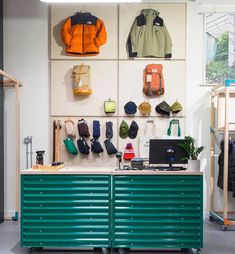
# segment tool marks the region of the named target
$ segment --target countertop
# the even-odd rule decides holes
[[[48,174],[62,174],[67,175],[71,174],[90,175],[203,175],[203,172],[197,171],[182,170],[180,171],[171,171],[149,170],[119,170],[118,171],[116,167],[64,167],[64,168],[57,170],[42,170],[28,169],[22,170],[21,169],[20,174],[24,175],[28,175],[33,174],[33,175]]]

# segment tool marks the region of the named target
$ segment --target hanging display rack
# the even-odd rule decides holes
[[[230,99],[235,97],[235,86],[231,84],[235,84],[235,80],[228,79],[225,81],[225,85],[219,85],[213,88],[211,94],[211,126],[210,130],[211,134],[211,166],[210,189],[210,220],[214,220],[218,222],[221,226],[221,230],[227,230],[228,226],[235,225],[235,212],[228,212],[228,177],[229,145],[229,138],[231,134],[235,134],[233,126],[235,125],[235,120],[234,122],[230,121],[230,112],[229,108],[230,104]],[[215,141],[217,133],[222,133],[224,137],[224,165],[223,188],[223,207],[222,211],[215,211],[214,206],[215,180]],[[223,125],[222,127],[218,126],[218,117],[222,114],[224,114]],[[223,97],[225,101],[224,105],[218,101]],[[217,113],[215,107],[215,102],[216,98],[218,100],[217,107]]]
[[[15,117],[16,127],[15,125],[16,133],[15,158],[15,162],[16,182],[16,191],[15,210],[15,214],[12,218],[12,220],[16,221],[18,220],[19,210],[19,180],[20,160],[20,143],[19,138],[20,134],[19,117],[19,95],[20,81],[12,77],[2,70],[0,68],[0,74],[3,78],[3,87],[8,88],[14,88],[15,90]]]

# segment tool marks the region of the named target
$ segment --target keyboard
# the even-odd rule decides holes
[[[176,166],[169,168],[171,167],[157,166],[147,166],[143,169],[148,170],[152,170],[167,171],[175,171],[186,170],[186,168],[181,166]]]

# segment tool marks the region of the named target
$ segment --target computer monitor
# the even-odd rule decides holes
[[[178,145],[184,141],[184,139],[151,139],[150,141],[149,154],[149,164],[169,164],[170,169],[174,164],[186,164],[188,160],[184,160],[182,159],[186,157],[186,152],[181,148]]]

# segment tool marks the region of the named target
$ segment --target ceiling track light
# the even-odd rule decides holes
[[[66,0],[68,1],[64,0],[40,0],[41,2],[50,3],[84,3],[82,4],[87,3],[139,3],[143,1],[141,0]]]

